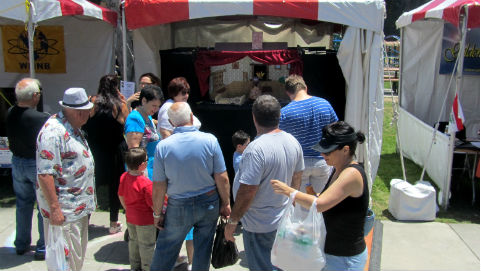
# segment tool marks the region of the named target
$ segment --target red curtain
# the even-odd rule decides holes
[[[208,92],[209,86],[210,67],[231,63],[241,59],[247,56],[256,61],[264,64],[273,65],[285,65],[290,64],[290,74],[295,74],[302,75],[303,65],[301,58],[297,50],[273,50],[271,51],[242,51],[238,52],[230,51],[202,51],[198,52],[195,62],[195,68],[197,77],[198,77],[201,96],[203,96]]]

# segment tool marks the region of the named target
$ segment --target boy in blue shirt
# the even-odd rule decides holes
[[[233,155],[233,167],[235,172],[237,172],[239,167],[240,162],[242,158],[242,154],[250,142],[250,136],[242,130],[238,130],[233,134],[232,139],[233,145],[236,150],[235,151]]]

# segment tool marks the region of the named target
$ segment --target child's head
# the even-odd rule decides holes
[[[129,170],[142,170],[146,168],[141,169],[143,162],[144,164],[147,160],[147,154],[144,148],[138,147],[134,147],[136,148],[131,148],[126,151],[125,156],[125,162]]]
[[[250,137],[248,134],[241,130],[238,130],[233,134],[232,139],[233,145],[237,152],[242,153],[250,142]]]

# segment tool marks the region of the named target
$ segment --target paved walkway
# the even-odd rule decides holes
[[[480,224],[447,224],[434,222],[422,223],[410,223],[386,221],[376,221],[373,237],[370,270],[383,270],[387,271],[400,270],[480,270],[479,252],[480,248]],[[97,212],[92,215],[89,231],[89,241],[86,258],[83,270],[89,271],[104,270],[129,270],[127,243],[123,241],[123,232],[113,235],[108,235],[108,212]],[[0,217],[3,221],[0,225],[0,269],[13,270],[46,270],[45,261],[33,261],[33,251],[21,256],[16,255],[13,243],[15,235],[15,208],[0,208]],[[240,258],[236,265],[220,269],[228,271],[237,271],[248,270],[242,240],[242,236],[239,232],[236,237]],[[176,271],[186,270],[187,264],[177,267]],[[36,242],[38,235],[34,230],[31,238]],[[183,246],[181,254],[185,255],[185,247]],[[125,217],[120,215],[121,221],[125,221]],[[215,270],[212,266],[211,270]]]

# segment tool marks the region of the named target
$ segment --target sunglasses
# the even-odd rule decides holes
[[[184,96],[189,94],[190,92],[190,90],[182,90],[181,92],[183,96],[184,94]]]
[[[329,152],[322,153],[323,155],[328,156],[334,152],[334,151],[342,149],[344,147],[338,147],[333,150]]]

